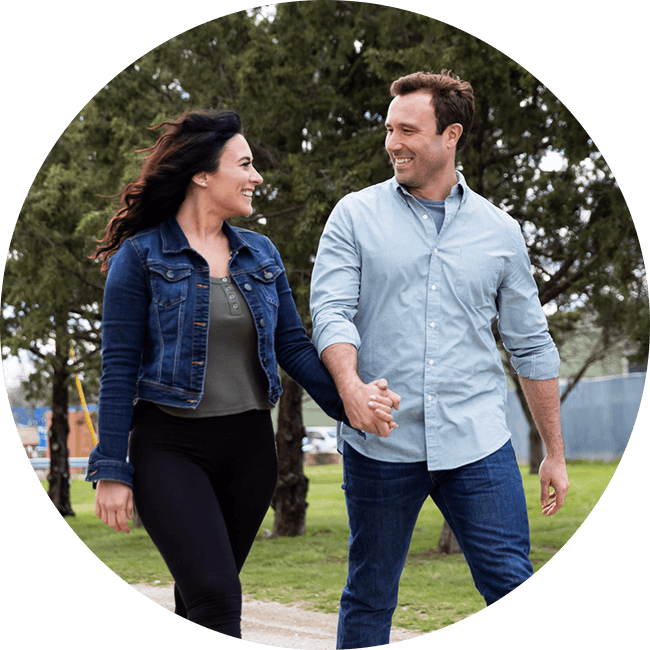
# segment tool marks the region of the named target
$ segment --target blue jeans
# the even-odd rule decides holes
[[[509,441],[501,449],[481,460],[453,470],[428,472],[426,462],[408,463],[389,463],[365,457],[346,443],[343,450],[344,484],[350,527],[348,581],[342,593],[338,626],[337,649],[361,648],[388,644],[393,612],[397,604],[399,582],[418,515],[427,497],[431,496],[455,535],[471,571],[476,587],[489,605],[508,593],[533,574],[529,557],[530,543],[527,511],[521,476],[512,447]]]

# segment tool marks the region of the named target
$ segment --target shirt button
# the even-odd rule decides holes
[[[430,394],[428,397],[427,395],[427,400],[430,401],[432,401],[433,398]]]
[[[430,327],[433,328],[437,327],[436,326],[436,324],[437,323],[434,322],[430,323]]]
[[[438,253],[438,249],[436,248],[434,248],[433,251],[434,254],[437,254]]]
[[[227,276],[226,278],[222,278],[222,283],[226,283],[228,280]]]
[[[431,286],[431,288],[434,292],[437,288],[437,287],[435,284]]]
[[[427,214],[423,214],[425,215],[422,215],[422,217],[424,220],[428,219],[428,215]]]
[[[433,359],[430,359],[428,363],[431,366],[433,366],[435,362],[434,361]]]

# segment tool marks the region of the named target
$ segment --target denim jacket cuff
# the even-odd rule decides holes
[[[85,480],[91,482],[95,485],[100,480],[108,480],[117,481],[125,484],[132,488],[133,466],[128,463],[112,460],[99,460],[89,464]]]

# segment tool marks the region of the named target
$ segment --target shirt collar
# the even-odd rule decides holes
[[[450,194],[450,197],[459,197],[461,204],[465,202],[469,193],[469,189],[463,174],[457,170],[455,171],[457,182],[453,187]],[[407,188],[398,183],[394,175],[390,182],[392,186],[403,199],[407,200],[406,196],[412,196]]]

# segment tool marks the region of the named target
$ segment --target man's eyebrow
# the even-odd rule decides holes
[[[415,124],[406,123],[402,122],[398,122],[396,126],[400,126],[401,128],[405,128],[413,130],[419,130],[419,127]],[[385,122],[385,127],[388,128],[394,128],[392,124],[389,122]]]

